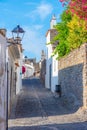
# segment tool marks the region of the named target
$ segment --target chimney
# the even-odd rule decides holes
[[[56,25],[56,19],[55,15],[53,15],[51,20],[50,23],[50,28],[53,29],[54,29],[54,25]]]
[[[0,29],[0,34],[4,36],[5,38],[6,36],[6,31],[8,30],[4,29]]]

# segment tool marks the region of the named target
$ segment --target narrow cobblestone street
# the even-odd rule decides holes
[[[37,78],[33,78],[31,79],[24,79],[23,82],[23,88],[18,96],[17,101],[18,102],[14,102],[14,103],[10,119],[9,120],[9,130],[78,130],[87,130],[86,113],[85,116],[78,112],[74,112],[70,110],[63,106],[63,105],[61,102],[61,98],[59,98],[52,93],[42,85],[40,80]]]

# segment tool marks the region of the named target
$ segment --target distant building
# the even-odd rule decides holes
[[[35,75],[36,77],[40,77],[40,62],[36,62],[35,67]]]
[[[25,77],[26,74],[31,75],[32,76],[33,73],[33,76],[37,76],[37,77],[40,76],[40,63],[39,62],[36,62],[36,58],[29,58],[26,55],[25,58],[23,59],[23,63],[24,64],[27,71],[25,72],[25,74],[22,76]],[[26,66],[26,64],[28,65]],[[27,68],[27,67],[29,67]],[[30,74],[29,74],[30,73]]]
[[[56,43],[52,44],[46,44],[46,68],[45,83],[45,87],[49,89],[53,92],[55,92],[56,88],[56,85],[58,85],[58,60],[56,60],[57,55],[56,54],[53,58],[52,55],[52,53],[56,46],[56,44],[57,44],[59,43]],[[46,43],[50,43],[54,36],[57,35],[58,31],[57,33],[56,29],[54,29],[54,27],[56,24],[56,18],[57,17],[53,16],[50,22],[50,29],[47,31],[46,36]]]
[[[34,71],[35,69],[34,65],[36,61],[36,59],[28,59],[26,56],[23,60],[23,65],[25,68],[25,72],[22,77],[23,78],[29,78],[33,76],[34,75]]]
[[[45,85],[45,80],[46,68],[46,56],[44,50],[42,50],[41,55],[40,68],[40,78]]]

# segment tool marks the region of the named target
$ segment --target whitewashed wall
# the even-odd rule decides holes
[[[19,66],[18,68],[17,66],[17,71],[16,69],[17,75],[16,88],[16,94],[18,94],[22,88],[22,63],[23,65],[22,60],[22,56],[23,58],[21,51],[20,54],[20,59],[18,60]]]
[[[47,47],[46,50],[46,70],[45,83],[45,87],[50,89],[49,80],[49,67],[52,62],[51,59],[52,61],[51,56],[52,50],[52,46],[50,44],[45,46]],[[50,41],[50,32],[48,32],[47,39],[46,38],[46,43],[49,43]]]
[[[5,37],[0,34],[0,130],[6,130],[6,103],[7,89],[7,79],[6,64],[6,37]]]
[[[20,91],[22,87],[22,74],[21,69],[22,71],[22,66],[19,64],[19,65],[21,66],[17,67],[16,72],[16,93],[17,95]],[[22,61],[20,61],[19,59],[19,63]]]
[[[24,64],[24,65],[26,69],[26,71],[23,76],[24,78],[28,78],[32,76],[33,76],[34,72],[34,68],[33,64],[29,65],[31,64]]]
[[[57,84],[58,86],[58,61],[56,59],[57,56],[55,55],[56,56],[52,57],[52,74],[51,87],[51,91],[54,92],[55,92],[56,86]]]
[[[52,51],[53,53],[52,46],[53,45],[49,44],[45,46],[47,47],[46,57],[46,70],[45,83],[45,87],[51,89],[52,92],[55,92],[56,86],[57,84],[58,86],[58,60],[56,60],[56,58],[57,56],[52,57]],[[51,40],[49,39],[53,39],[51,37],[51,32],[52,31],[48,30],[46,39],[46,43],[50,43]]]
[[[10,50],[8,50],[8,100],[9,108],[9,112],[10,114],[10,110],[12,105],[13,100],[15,97],[15,80],[14,82],[15,76],[14,74],[15,70],[14,59]]]

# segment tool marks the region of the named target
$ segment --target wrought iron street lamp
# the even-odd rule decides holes
[[[12,31],[13,38],[16,43],[20,43],[22,41],[25,31],[23,30],[24,29],[19,26],[21,25],[17,25],[17,27],[15,27]]]

